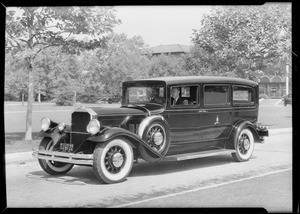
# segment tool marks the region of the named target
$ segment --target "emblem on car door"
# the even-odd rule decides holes
[[[216,120],[217,121],[213,124],[216,125],[220,124],[219,119],[217,114]]]

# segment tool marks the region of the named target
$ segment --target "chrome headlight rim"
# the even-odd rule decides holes
[[[59,123],[58,125],[58,129],[61,131],[62,131],[66,128],[66,124],[62,122],[63,123]]]
[[[46,131],[50,129],[51,121],[48,117],[43,117],[41,120],[41,127],[43,131]]]
[[[99,120],[98,120],[94,118],[90,120],[86,128],[87,132],[93,135],[97,134],[100,130],[100,124]]]

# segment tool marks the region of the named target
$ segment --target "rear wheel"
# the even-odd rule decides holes
[[[126,139],[120,138],[116,138],[112,140],[105,143],[98,143],[94,151],[93,155],[94,157],[93,162],[93,166],[94,172],[96,176],[101,182],[106,183],[116,183],[124,181],[130,172],[132,168],[133,162],[133,153],[132,149]]]
[[[39,163],[43,170],[49,174],[53,175],[57,175],[64,174],[71,170],[72,169],[74,165],[72,164],[59,162],[55,161],[40,159],[38,159]],[[53,151],[54,146],[53,144],[53,140],[50,138],[44,138],[41,142],[39,146],[39,150],[42,151],[44,150],[49,151]]]
[[[251,130],[250,130],[246,128],[241,131],[235,143],[235,148],[236,152],[231,154],[233,155],[232,156],[235,161],[240,162],[248,161],[251,157],[253,153],[254,149],[254,138],[252,133]]]

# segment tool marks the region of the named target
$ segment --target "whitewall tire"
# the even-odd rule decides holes
[[[94,172],[96,176],[101,182],[106,183],[116,183],[124,181],[126,179],[132,168],[133,162],[133,153],[132,149],[126,139],[120,138],[116,138],[104,143],[99,143],[97,144],[93,153],[93,166]]]
[[[254,149],[254,138],[253,134],[250,129],[244,128],[240,133],[235,143],[235,153],[232,153],[232,155],[235,161],[240,162],[248,161],[251,157],[253,153]]]

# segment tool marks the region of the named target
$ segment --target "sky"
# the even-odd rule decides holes
[[[161,45],[173,44],[192,45],[191,41],[192,29],[199,29],[201,25],[200,21],[203,15],[209,13],[211,6],[115,6],[117,18],[121,19],[122,23],[114,28],[115,33],[125,33],[129,39],[135,36],[141,36],[146,44],[150,47]]]

